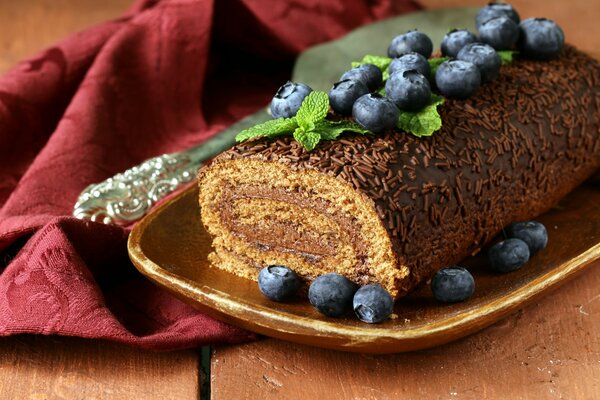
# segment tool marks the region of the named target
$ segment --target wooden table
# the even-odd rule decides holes
[[[376,356],[335,352],[267,339],[244,345],[212,348],[210,365],[203,365],[211,380],[203,379],[202,359],[207,360],[205,349],[160,353],[135,349],[112,343],[72,338],[32,336],[24,335],[0,339],[0,398],[5,399],[190,399],[200,397],[202,382],[210,383],[211,397],[215,399],[241,399],[257,397],[264,399],[326,398],[331,399],[394,399],[401,398],[448,399],[515,398],[534,399],[598,399],[600,395],[600,262],[596,262],[587,272],[550,295],[486,329],[462,340],[436,348],[407,354]],[[0,0],[0,72],[4,72],[17,61],[75,31],[121,14],[129,5],[129,0],[30,0],[26,2]],[[600,14],[600,2],[551,0],[517,0],[512,2],[523,17],[543,16],[557,20],[563,27],[570,42],[589,52],[600,53],[598,18]],[[428,0],[421,2],[428,7],[478,5],[484,1]]]

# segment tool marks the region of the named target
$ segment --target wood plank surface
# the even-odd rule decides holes
[[[278,399],[410,399],[600,399],[600,262],[596,262],[587,272],[543,299],[478,333],[453,343],[423,351],[393,355],[368,355],[337,352],[270,339],[239,346],[218,347],[213,351],[211,392],[214,400],[259,398],[263,400]]]
[[[118,344],[97,340],[51,336],[18,335],[14,337],[0,338],[0,399],[125,399],[163,400],[168,399],[197,399],[199,395],[199,359],[198,352],[194,350],[167,352],[160,352],[141,350]]]
[[[55,43],[73,33],[90,27],[96,24],[121,16],[134,0],[41,0],[0,0],[0,73],[4,73],[18,62]]]

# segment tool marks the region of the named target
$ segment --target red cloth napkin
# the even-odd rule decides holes
[[[103,180],[150,157],[188,147],[198,143],[268,103],[278,86],[288,80],[295,55],[309,46],[335,38],[360,25],[418,8],[409,0],[300,0],[292,1],[226,0],[170,1],[140,1],[122,18],[81,32],[17,66],[0,80],[0,336],[21,333],[55,334],[108,339],[146,348],[171,349],[214,343],[233,343],[253,339],[253,334],[209,318],[145,280],[131,265],[126,250],[127,229],[77,220],[69,216],[76,198],[87,185]]]

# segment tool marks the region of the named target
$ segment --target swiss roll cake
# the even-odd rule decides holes
[[[202,222],[213,238],[212,266],[255,281],[260,270],[267,265],[286,265],[308,282],[325,273],[336,272],[359,284],[379,283],[395,298],[406,294],[441,268],[455,264],[483,247],[511,222],[531,219],[546,211],[600,168],[600,67],[596,61],[570,46],[565,46],[558,58],[544,62],[518,59],[501,68],[498,78],[484,85],[467,100],[447,99],[438,109],[443,124],[439,131],[430,136],[416,137],[397,128],[374,134],[345,133],[335,140],[323,140],[310,152],[290,136],[255,139],[240,143],[220,155],[199,171],[198,179]]]

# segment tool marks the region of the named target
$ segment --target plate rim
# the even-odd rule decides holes
[[[219,320],[236,325],[257,333],[303,344],[315,345],[314,337],[328,338],[317,345],[321,347],[365,353],[391,353],[418,350],[432,347],[464,337],[498,321],[507,315],[572,279],[600,257],[600,242],[559,266],[509,293],[503,294],[493,301],[436,321],[408,329],[387,328],[380,325],[375,327],[366,323],[364,327],[340,325],[334,318],[330,321],[317,320],[292,314],[283,310],[278,310],[233,298],[230,294],[205,286],[165,269],[146,256],[141,247],[141,242],[145,229],[168,208],[184,197],[192,195],[199,189],[194,183],[158,206],[134,226],[129,236],[127,246],[129,255],[136,269],[152,281],[194,307]],[[275,325],[278,321],[288,327],[294,327],[294,332],[288,328],[279,330]],[[263,319],[274,323],[265,324]],[[195,201],[199,211],[200,205]],[[254,316],[263,318],[250,318]]]

